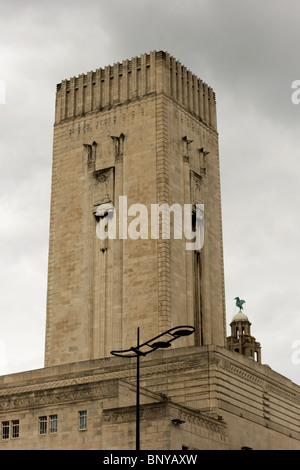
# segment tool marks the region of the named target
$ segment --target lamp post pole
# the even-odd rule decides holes
[[[137,383],[136,388],[137,386],[136,395],[136,450],[140,450],[140,364],[139,343],[139,326],[137,329],[137,368],[136,381]]]
[[[179,327],[172,328],[149,340],[141,344],[140,343],[140,335],[139,326],[137,329],[137,342],[136,346],[126,350],[115,351],[111,351],[112,355],[121,357],[136,358],[136,450],[140,450],[140,356],[144,356],[158,349],[164,349],[171,346],[171,342],[179,338],[179,337],[188,336],[194,333],[195,329],[193,326],[177,326]]]

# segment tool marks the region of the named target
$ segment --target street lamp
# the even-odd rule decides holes
[[[183,325],[185,326],[179,326],[172,328],[149,340],[141,344],[140,345],[139,330],[139,326],[137,329],[137,345],[126,350],[111,351],[111,354],[115,356],[129,358],[136,357],[137,361],[137,368],[136,379],[137,383],[136,400],[136,450],[140,450],[140,356],[145,356],[158,349],[164,349],[170,347],[173,341],[181,337],[188,336],[194,333],[195,329],[193,326]]]

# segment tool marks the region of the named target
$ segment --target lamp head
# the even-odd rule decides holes
[[[177,337],[178,335],[178,337],[183,336],[188,336],[190,335],[195,331],[190,329],[183,329],[185,328],[178,330],[174,332],[173,331],[173,335]]]
[[[152,342],[151,347],[152,347],[156,349],[165,349],[171,346],[171,343],[167,341],[158,341],[153,343]]]

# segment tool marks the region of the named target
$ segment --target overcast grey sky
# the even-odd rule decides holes
[[[245,311],[252,323],[252,333],[262,345],[262,361],[300,385],[300,255],[299,246],[300,216],[299,209],[300,153],[299,136],[300,106],[292,103],[292,82],[300,79],[299,49],[300,39],[300,2],[296,0],[184,0],[110,0],[60,1],[0,0],[0,78],[6,89],[6,103],[0,106],[0,374],[43,367],[52,150],[52,140],[56,84],[65,79],[154,50],[165,50],[214,88],[217,98],[218,126],[220,137],[220,151],[227,317],[228,326],[236,310],[234,297],[238,296],[246,300]]]

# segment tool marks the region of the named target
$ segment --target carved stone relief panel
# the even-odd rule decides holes
[[[193,206],[197,204],[203,204],[204,202],[204,181],[203,177],[191,170],[190,174],[191,190],[191,202]]]
[[[114,204],[114,167],[98,170],[93,173],[94,179],[93,198],[93,202],[94,208],[101,204],[108,203]]]

